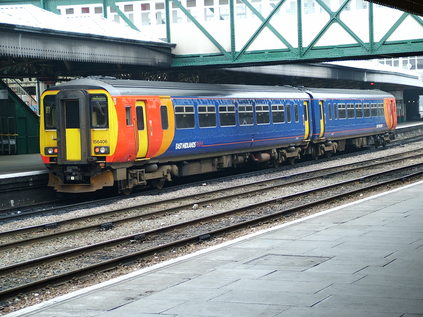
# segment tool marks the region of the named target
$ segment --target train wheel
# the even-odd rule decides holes
[[[120,180],[122,181],[118,181],[118,190],[119,194],[128,195],[132,193],[132,188],[129,187],[128,184],[127,180]]]
[[[162,189],[164,185],[166,180],[163,178],[159,179],[156,179],[151,181],[151,186],[154,188],[158,189]]]
[[[313,160],[318,160],[319,156],[319,150],[317,146],[312,146],[311,149],[311,156]]]

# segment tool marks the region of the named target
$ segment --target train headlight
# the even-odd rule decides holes
[[[108,154],[110,153],[110,149],[109,146],[98,146],[94,147],[94,150],[95,154],[99,154],[101,155]]]
[[[58,153],[58,148],[56,147],[46,147],[45,150],[45,155],[57,155]]]

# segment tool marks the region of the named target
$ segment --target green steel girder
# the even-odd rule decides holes
[[[246,0],[241,0],[262,23],[259,27],[239,51],[235,51],[234,40],[236,34],[233,34],[236,24],[231,20],[231,51],[230,58],[226,55],[218,54],[176,55],[173,60],[172,67],[227,65],[273,63],[278,63],[300,61],[331,60],[336,59],[366,57],[375,57],[383,55],[416,54],[420,55],[423,51],[423,39],[419,39],[399,41],[387,41],[409,15],[423,27],[423,18],[405,12],[377,43],[374,39],[374,14],[373,3],[369,2],[369,42],[365,43],[356,33],[341,20],[340,14],[352,0],[344,0],[337,11],[331,11],[323,0],[315,0],[329,15],[329,20],[313,39],[308,46],[303,47],[302,0],[297,0],[298,48],[293,47],[271,24],[271,19],[285,0],[280,0],[266,19]],[[348,45],[326,46],[315,47],[317,43],[334,23],[338,23],[357,43]],[[286,49],[247,51],[247,50],[266,26],[287,48]],[[235,15],[231,11],[231,18]],[[229,10],[234,10],[232,5]]]
[[[359,44],[353,45],[323,46],[309,50],[307,55],[300,55],[297,49],[293,51],[286,50],[268,50],[247,52],[234,62],[233,60],[219,54],[190,55],[176,56],[173,61],[172,67],[209,66],[219,65],[223,66],[256,64],[273,64],[295,62],[320,61],[343,59],[347,57],[352,58],[367,58],[385,55],[420,54],[423,52],[423,39],[419,40],[401,41],[390,42],[382,46],[372,54],[366,49]]]
[[[175,55],[172,66],[177,67],[211,65],[231,65],[290,62],[295,61],[302,61],[329,60],[346,58],[373,57],[384,55],[416,54],[420,56],[423,51],[423,39],[416,39],[400,41],[387,41],[408,16],[412,18],[423,28],[423,21],[421,17],[407,13],[403,13],[386,33],[381,37],[379,41],[375,41],[374,28],[374,4],[368,1],[369,41],[363,41],[341,18],[341,14],[352,0],[343,0],[341,5],[336,11],[332,11],[326,4],[324,0],[314,0],[322,9],[329,14],[329,19],[308,45],[303,46],[303,23],[302,0],[297,0],[297,48],[282,35],[281,30],[276,29],[272,24],[272,19],[280,7],[284,4],[285,0],[279,0],[266,18],[251,4],[250,0],[240,0],[261,23],[255,31],[238,51],[236,47],[237,26],[235,16],[235,0],[229,0],[229,29],[227,33],[230,38],[230,48],[226,48],[214,38],[209,30],[202,24],[181,4],[180,0],[164,0],[166,15],[166,35],[168,43],[172,41],[172,26],[170,22],[170,4],[174,3],[177,7],[205,37],[209,41],[217,48],[218,53],[210,54],[184,55]],[[119,8],[115,3],[128,2],[128,0],[1,0],[2,4],[32,4],[57,13],[57,6],[73,4],[91,4],[95,2],[100,4],[104,7],[111,6],[128,25],[135,29],[136,27]],[[335,22],[351,36],[355,43],[347,45],[327,46],[316,46],[319,41]],[[280,49],[247,51],[266,27],[286,48]],[[103,10],[105,17],[107,17],[107,10]]]

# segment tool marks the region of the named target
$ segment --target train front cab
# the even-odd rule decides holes
[[[80,186],[84,187],[84,191],[93,191],[99,188],[113,185],[113,173],[106,168],[106,159],[115,152],[117,141],[117,116],[111,96],[103,90],[64,89],[66,90],[51,90],[44,92],[41,99],[40,126],[40,151],[43,161],[50,170],[49,185],[62,192],[80,192]]]

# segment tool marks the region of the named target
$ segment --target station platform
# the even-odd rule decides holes
[[[202,317],[220,316],[275,316],[279,317],[322,316],[410,317],[423,316],[423,194],[423,181],[388,192],[335,208],[260,232],[164,263],[15,312],[8,316],[124,316],[151,317],[166,316]]]
[[[30,175],[34,175],[48,172],[42,161],[40,154],[22,154],[20,155],[0,155],[0,179],[20,177]]]

